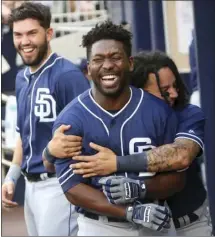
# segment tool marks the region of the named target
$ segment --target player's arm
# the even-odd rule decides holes
[[[60,127],[55,130],[52,140],[50,141],[44,150],[42,155],[43,163],[48,172],[55,172],[54,162],[56,157],[62,158],[66,158],[68,153],[70,158],[71,157],[81,154],[82,143],[82,139],[80,136],[70,135],[64,135],[64,132],[68,131],[71,127],[70,125],[61,125]]]
[[[106,196],[111,203],[118,204],[124,204],[133,203],[137,200],[143,199],[153,200],[158,199],[163,200],[181,191],[184,187],[186,180],[186,171],[181,172],[171,172],[161,173],[156,175],[152,177],[143,179],[143,177],[139,177],[138,179],[134,179],[122,176],[108,176],[103,178],[99,181],[103,186],[103,191]]]
[[[186,112],[184,117],[179,126],[178,131],[175,137],[175,141],[173,143],[164,145],[142,153],[135,154],[124,156],[117,156],[111,151],[107,148],[102,147],[95,144],[91,144],[92,148],[98,151],[98,153],[92,157],[80,156],[72,158],[83,162],[79,163],[73,167],[80,174],[84,174],[86,178],[96,175],[107,175],[119,171],[126,172],[124,171],[137,172],[161,172],[175,170],[181,170],[187,168],[197,156],[203,149],[204,128],[204,124],[205,120],[203,115],[199,108],[197,112],[189,115],[191,113]],[[135,163],[133,162],[135,158]]]
[[[22,143],[20,135],[19,135],[17,139],[16,144],[13,155],[12,163],[6,176],[4,182],[2,186],[2,202],[4,207],[8,208],[12,208],[17,206],[18,205],[16,202],[12,201],[14,195],[16,184],[21,174],[21,165],[23,156]]]

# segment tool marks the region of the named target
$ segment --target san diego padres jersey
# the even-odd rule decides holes
[[[18,116],[17,123],[17,132],[19,132],[22,140],[23,152],[23,158],[22,169],[27,171],[29,173],[42,173],[46,172],[42,162],[42,152],[43,150],[51,139],[52,135],[52,127],[55,120],[60,111],[74,98],[89,88],[89,85],[79,69],[69,61],[61,57],[54,53],[52,53],[46,61],[41,66],[38,70],[32,73],[31,72],[29,66],[19,72],[16,79],[16,92]]]
[[[71,124],[71,129],[66,133],[83,137],[82,147],[82,155],[92,155],[96,153],[93,149],[89,147],[89,143],[93,142],[102,146],[110,148],[113,151],[118,155],[126,155],[144,151],[163,144],[172,142],[176,133],[178,121],[173,110],[163,101],[152,95],[140,89],[130,87],[131,95],[129,100],[125,106],[119,111],[105,111],[93,98],[91,89],[85,92],[70,103],[66,107],[60,114],[54,124],[53,131],[61,125],[64,124]],[[66,192],[77,184],[84,183],[89,185],[97,189],[101,190],[101,186],[97,183],[100,177],[95,177],[88,179],[84,178],[80,175],[74,174],[69,165],[76,162],[70,158],[68,159],[56,159],[55,165],[58,178],[64,192]],[[137,178],[139,174],[129,173],[116,173],[116,175],[121,175],[128,176],[132,178]]]

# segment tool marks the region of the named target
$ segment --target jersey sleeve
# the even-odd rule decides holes
[[[74,174],[72,169],[69,168],[70,164],[76,163],[78,162],[71,159],[73,158],[61,158],[59,159],[55,157],[56,158],[55,165],[56,172],[58,180],[64,192],[67,192],[68,190],[81,183],[87,183],[88,179],[83,178],[81,175],[75,174]],[[57,119],[53,127],[53,133],[57,128],[63,124],[71,125],[71,129],[67,130],[65,134],[70,135],[82,136],[81,126],[80,126],[78,121],[76,117],[70,114],[69,114],[67,119],[61,119],[59,120]]]
[[[205,118],[203,113],[199,107],[195,106],[189,106],[189,108],[185,109],[179,113],[179,125],[175,138],[175,140],[179,138],[182,138],[191,140],[196,142],[201,148],[203,151],[204,145],[204,134]]]
[[[77,70],[71,70],[63,74],[61,74],[60,78],[57,79],[55,90],[55,94],[57,105],[60,109],[61,110],[70,102],[75,98],[86,90],[90,88],[89,83],[81,71]]]

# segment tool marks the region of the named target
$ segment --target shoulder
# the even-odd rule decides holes
[[[19,70],[16,76],[16,80],[24,80],[22,79],[26,80],[25,77],[25,72],[26,74],[27,67],[22,68],[24,69]]]
[[[181,120],[197,117],[200,119],[200,117],[203,121],[205,118],[205,116],[201,108],[195,105],[189,104],[188,104],[182,109],[177,111],[178,114]]]
[[[57,62],[56,60],[56,65],[57,65],[61,68],[61,72],[76,71],[78,71],[79,70],[76,65],[69,60],[63,57],[59,56]]]
[[[145,91],[144,92],[144,101],[142,102],[146,102],[143,104],[145,104],[145,108],[148,109],[152,109],[153,111],[162,112],[165,114],[175,113],[174,112],[174,111],[167,103],[167,102],[149,93]]]
[[[89,90],[87,90],[74,99],[69,103],[65,106],[65,107],[60,113],[57,118],[54,124],[61,123],[69,124],[72,118],[76,120],[74,121],[81,121],[82,107],[80,100],[85,100],[89,99]]]
[[[72,73],[80,72],[81,74],[81,71],[77,68],[75,64],[74,64],[70,61],[62,57],[59,57],[55,59],[58,59],[55,64],[54,71],[58,76],[59,74],[59,76],[63,74],[69,73],[73,74]]]
[[[56,74],[56,82],[64,80],[65,81],[71,80],[74,83],[83,84],[83,83],[87,85],[86,88],[89,88],[87,79],[77,66],[70,61],[62,57],[56,63],[55,69],[54,71]]]

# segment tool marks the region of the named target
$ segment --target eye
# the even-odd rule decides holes
[[[116,61],[118,60],[121,60],[121,57],[119,56],[115,56],[111,58]]]
[[[92,61],[95,63],[99,63],[103,62],[103,59],[101,58],[94,58]]]
[[[16,38],[21,37],[21,34],[18,33],[14,33],[14,35]]]

